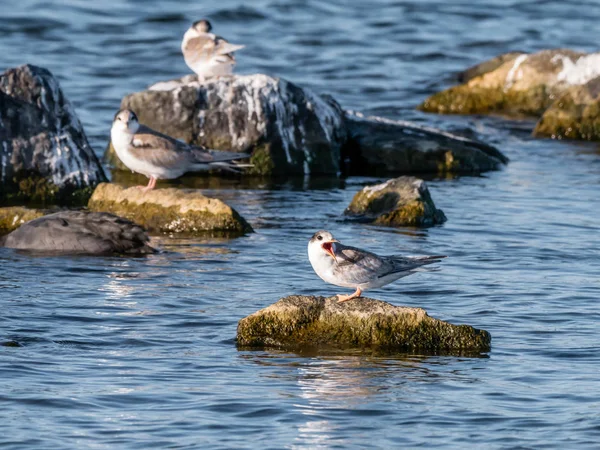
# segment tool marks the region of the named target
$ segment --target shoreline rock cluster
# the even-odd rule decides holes
[[[600,140],[600,53],[584,53],[566,49],[551,49],[531,54],[516,52],[501,55],[466,70],[459,75],[459,81],[463,83],[430,96],[419,107],[422,111],[446,114],[500,114],[517,118],[526,116],[539,118],[533,132],[534,136],[559,139]]]

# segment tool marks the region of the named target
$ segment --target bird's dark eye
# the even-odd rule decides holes
[[[118,117],[118,120],[122,120],[121,117]]]
[[[320,234],[317,238],[320,242],[323,238]]]

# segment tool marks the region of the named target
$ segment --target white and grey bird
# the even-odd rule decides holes
[[[233,72],[233,68],[235,64],[234,52],[245,47],[242,45],[238,45],[230,43],[223,38],[212,33],[211,34],[212,26],[208,20],[203,19],[195,22],[185,33],[182,42],[181,47],[185,62],[198,76],[201,81],[207,78],[216,76],[229,75]]]
[[[142,187],[145,191],[155,188],[157,179],[176,179],[185,173],[206,170],[214,168],[235,171],[240,168],[252,166],[248,164],[233,163],[232,161],[249,158],[248,154],[225,151],[209,150],[202,147],[190,145],[154,130],[144,125],[140,124],[136,115],[133,111],[126,109],[119,111],[115,116],[111,130],[111,140],[116,153],[125,166],[134,172],[142,174],[149,178],[148,186]]]
[[[314,234],[308,244],[308,253],[310,262],[317,275],[326,282],[338,286],[356,289],[354,293],[349,295],[338,294],[338,302],[344,302],[359,297],[364,290],[378,288],[416,272],[423,266],[439,262],[444,256],[379,256],[373,253],[357,248],[344,245],[335,239],[330,232],[322,230]]]

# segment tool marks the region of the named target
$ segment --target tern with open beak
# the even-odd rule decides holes
[[[175,179],[187,172],[191,172],[207,170],[214,168],[237,172],[239,168],[252,166],[248,164],[232,163],[232,161],[249,158],[248,154],[225,151],[209,150],[202,147],[190,145],[154,130],[139,123],[136,115],[132,110],[125,109],[118,112],[115,116],[111,130],[111,140],[116,153],[119,158],[130,170],[144,175],[150,179],[147,187],[140,186],[145,192],[155,187],[157,179]]]
[[[364,290],[382,287],[419,270],[423,266],[439,262],[444,256],[379,256],[373,253],[357,248],[344,245],[335,239],[331,233],[323,230],[314,234],[308,244],[308,253],[310,262],[317,275],[326,282],[338,286],[356,289],[354,293],[349,295],[338,294],[338,302],[344,302],[359,297]]]
[[[182,42],[181,47],[185,62],[198,76],[201,81],[207,78],[216,76],[229,75],[233,72],[233,68],[235,64],[234,52],[245,47],[241,45],[232,44],[223,38],[212,33],[211,34],[212,26],[208,20],[203,19],[195,22],[185,33]]]

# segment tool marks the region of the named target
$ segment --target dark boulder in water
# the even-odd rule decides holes
[[[95,185],[106,180],[102,167],[90,146],[81,124],[71,104],[66,98],[54,76],[48,70],[32,65],[26,65],[8,70],[0,76],[0,201],[16,204],[31,201],[40,203],[81,204],[86,202]]]
[[[9,248],[40,252],[47,252],[67,254],[85,254],[96,255],[119,254],[132,254],[136,255],[156,252],[149,244],[149,238],[144,229],[135,223],[112,214],[81,211],[62,211],[34,219],[22,225],[14,231],[0,239],[0,245]]]

